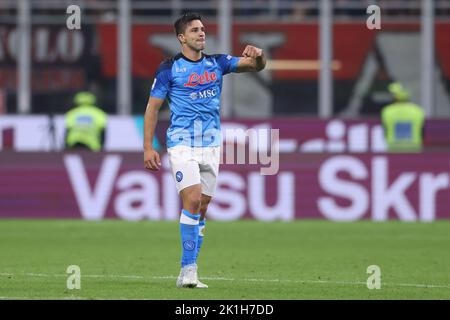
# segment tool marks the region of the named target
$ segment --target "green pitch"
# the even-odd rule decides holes
[[[266,223],[251,221],[242,221],[226,223],[208,221],[204,245],[199,260],[199,278],[209,285],[210,289],[177,289],[174,282],[179,272],[180,249],[178,222],[142,222],[106,221],[98,222],[51,220],[32,221],[0,220],[0,299],[259,299],[450,299],[450,220],[431,223],[371,222],[337,223],[326,221],[307,221]],[[68,275],[65,271],[69,265],[78,265],[81,270],[81,290],[69,290],[66,286]],[[366,269],[371,265],[378,265],[381,271],[381,289],[368,290],[366,283],[369,276]]]

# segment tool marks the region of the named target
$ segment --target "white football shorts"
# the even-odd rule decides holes
[[[202,188],[202,194],[213,197],[216,189],[219,169],[221,147],[191,147],[179,145],[167,149],[172,172],[178,193],[183,189],[196,184],[201,184]]]

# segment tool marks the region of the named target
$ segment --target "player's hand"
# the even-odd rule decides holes
[[[243,57],[257,58],[262,56],[263,52],[263,50],[259,48],[249,45],[247,45],[244,50],[242,54]]]
[[[160,168],[161,164],[160,157],[158,153],[158,152],[153,149],[149,149],[144,151],[144,164],[146,169],[154,171],[158,171]]]

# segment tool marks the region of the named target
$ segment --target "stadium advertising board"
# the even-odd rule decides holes
[[[265,70],[257,75],[242,74],[233,78],[235,114],[240,117],[269,117],[273,115],[306,115],[317,114],[319,41],[319,25],[315,23],[303,23],[289,24],[281,23],[234,23],[232,29],[232,54],[239,56],[248,42],[264,49],[270,62]],[[76,92],[85,88],[95,91],[100,106],[110,113],[116,112],[117,42],[116,25],[111,23],[85,24],[81,30],[69,30],[64,23],[60,25],[33,23],[31,30],[31,81],[33,113],[59,113],[72,106],[72,97]],[[379,31],[369,30],[364,23],[335,22],[333,32],[333,73],[335,93],[333,97],[334,113],[350,112],[350,116],[378,114],[386,100],[382,91],[392,79],[401,79],[408,88],[415,88],[420,78],[420,68],[409,68],[406,75],[393,67],[402,63],[406,65],[420,65],[420,24],[415,22],[395,23],[383,23],[383,29]],[[144,112],[149,91],[158,65],[165,58],[176,54],[179,50],[179,44],[174,35],[172,24],[144,24],[134,23],[131,29],[133,97],[132,109],[134,114]],[[17,39],[18,32],[14,24],[0,25],[0,87],[1,102],[8,113],[17,111],[15,106],[17,81],[16,67],[18,58]],[[450,69],[450,62],[447,58],[450,54],[450,23],[437,21],[435,28],[436,60],[436,72],[434,97],[438,114],[448,116]],[[206,52],[212,54],[218,49],[217,24],[207,23],[208,43]],[[412,90],[412,100],[420,104],[420,90]],[[406,43],[402,47],[397,43]]]
[[[306,153],[329,152],[372,153],[385,152],[386,148],[381,125],[378,119],[360,120],[338,119],[322,120],[315,118],[277,118],[268,120],[244,120],[222,121],[222,136],[226,136],[226,130],[241,129],[246,130],[251,129],[262,130],[279,129],[280,136],[279,149],[281,153]],[[64,144],[64,118],[60,115],[52,117],[42,115],[38,116],[0,116],[0,150],[13,150],[23,152],[34,151],[62,151]],[[118,152],[141,152],[143,143],[143,116],[109,116],[106,134],[105,151]],[[426,122],[425,138],[424,142],[426,149],[443,149],[450,150],[450,122],[446,119],[431,119]],[[163,149],[166,139],[167,121],[159,120],[156,132],[159,142]]]
[[[256,219],[261,221],[305,219],[326,219],[338,221],[351,221],[365,219],[377,221],[393,220],[412,221],[430,221],[450,218],[450,165],[448,153],[396,154],[343,153],[339,154],[321,153],[301,154],[280,154],[280,165],[278,174],[269,176],[260,175],[260,165],[222,165],[217,193],[208,213],[210,218],[216,220]],[[163,155],[163,169],[155,173],[143,170],[142,153],[21,153],[4,151],[0,158],[0,218],[70,218],[92,220],[115,218],[127,220],[176,220],[180,209],[179,200],[169,168],[167,158]]]

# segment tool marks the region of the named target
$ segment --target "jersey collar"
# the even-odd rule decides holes
[[[197,63],[197,62],[201,62],[204,59],[205,55],[202,51],[202,57],[198,60],[192,60],[183,55],[183,54],[181,51],[180,53],[176,55],[175,60],[178,60],[176,59],[182,58],[187,61]]]

